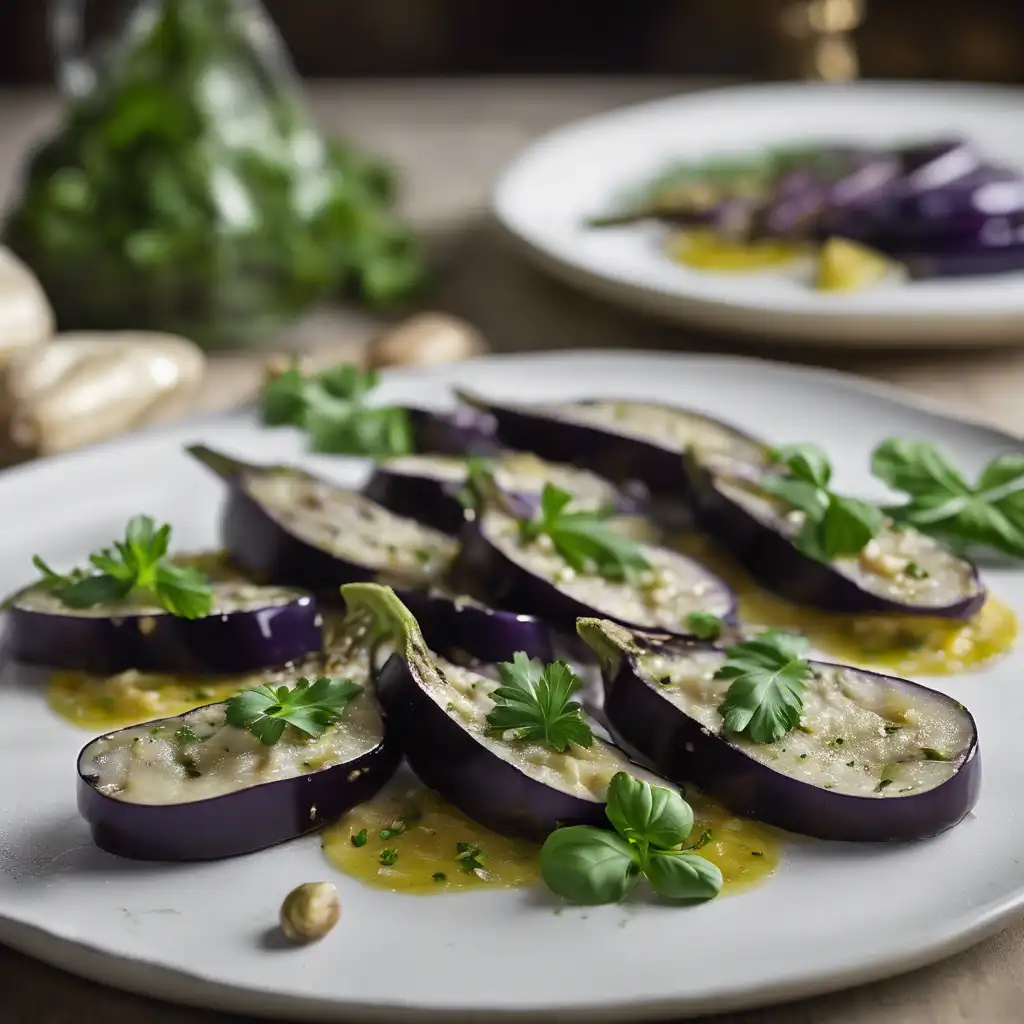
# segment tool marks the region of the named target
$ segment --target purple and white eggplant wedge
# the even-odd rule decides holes
[[[394,514],[365,497],[322,480],[294,467],[248,465],[202,446],[192,446],[188,452],[219,475],[229,485],[229,499],[222,518],[222,541],[235,562],[258,579],[280,584],[303,586],[327,600],[337,599],[337,587],[346,582],[382,580],[410,587],[426,587],[442,575],[456,554],[456,543],[444,534]]]
[[[462,547],[453,571],[455,579],[470,581],[469,589],[498,606],[535,614],[570,633],[578,616],[602,616],[639,628],[662,630],[681,636],[692,635],[686,621],[694,612],[712,613],[728,623],[735,618],[736,596],[725,582],[699,562],[667,548],[637,542],[636,550],[650,568],[634,576],[606,578],[596,571],[576,571],[544,536],[524,541],[521,526],[523,520],[493,506],[466,523],[461,537]]]
[[[717,675],[728,658],[725,651],[706,644],[683,643],[666,636],[630,631],[608,621],[588,619],[579,622],[578,633],[600,657],[605,688],[604,712],[616,741],[649,761],[655,769],[676,783],[692,782],[736,812],[785,829],[823,839],[851,841],[911,840],[935,835],[959,823],[976,803],[982,779],[976,725],[969,711],[950,697],[903,679],[816,661],[809,661],[798,724],[775,742],[763,743],[725,729],[722,706],[733,679]]]
[[[249,673],[290,663],[322,648],[322,620],[314,597],[301,591],[282,587],[260,587],[247,582],[211,582],[213,601],[210,614],[195,619],[172,614],[156,602],[136,599],[72,609],[63,604],[51,589],[36,585],[22,591],[10,600],[7,640],[10,657],[24,663],[110,676],[128,670],[190,675]]]
[[[825,561],[805,553],[794,543],[805,522],[804,513],[761,487],[762,469],[692,454],[687,459],[695,489],[698,525],[767,589],[796,602],[824,610],[846,613],[914,615],[953,619],[969,619],[983,606],[987,593],[973,564],[955,554],[941,542],[910,528],[898,529],[888,522],[857,553]]]
[[[228,703],[212,704],[175,717],[126,728],[97,738],[85,746],[78,758],[78,805],[97,846],[117,856],[144,860],[185,861],[219,859],[263,849],[312,831],[373,796],[392,775],[402,757],[399,747],[386,732],[370,679],[369,636],[357,622],[322,660],[322,676],[351,680],[357,691],[318,736],[289,725],[270,744],[250,729],[229,723]],[[271,695],[281,687],[280,672],[268,680]]]
[[[731,426],[697,412],[653,402],[601,399],[528,405],[493,401],[462,391],[456,391],[460,400],[473,408],[490,413],[496,421],[495,436],[508,448],[532,452],[549,461],[578,465],[617,483],[639,481],[659,502],[686,503],[691,487],[681,456],[691,448],[726,456],[742,462],[763,462],[765,449],[763,443]]]
[[[471,818],[501,834],[540,840],[559,827],[582,824],[608,828],[605,806],[608,784],[615,773],[622,770],[660,783],[614,747],[595,738],[590,748],[572,744],[559,753],[540,743],[493,732],[486,719],[495,704],[489,695],[500,685],[487,675],[443,661],[429,651],[414,617],[389,588],[356,583],[341,590],[351,614],[362,607],[374,613],[377,637],[392,644],[393,652],[379,670],[376,686],[389,731],[393,731],[417,777]]]
[[[467,460],[454,457],[412,455],[397,457],[379,462],[363,490],[365,496],[400,515],[409,517],[448,534],[457,534],[463,525],[465,506],[461,497],[469,477]],[[570,465],[547,463],[531,453],[508,451],[493,457],[489,467],[499,488],[512,493],[539,494],[546,483],[551,482],[573,494],[581,504],[592,507],[610,507],[623,514],[638,512],[640,504],[597,475]]]

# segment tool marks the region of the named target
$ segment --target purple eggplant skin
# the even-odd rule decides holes
[[[896,253],[894,258],[906,266],[911,278],[918,280],[1009,274],[1024,270],[1024,241],[1016,244],[996,248],[961,251]]]
[[[692,496],[692,487],[678,446],[667,446],[618,433],[612,430],[559,418],[550,406],[508,405],[483,399],[463,391],[456,391],[460,401],[493,415],[496,422],[495,436],[506,448],[532,452],[549,461],[572,464],[589,470],[618,484],[640,482],[657,502],[686,505]],[[702,414],[691,415],[735,437],[738,448],[763,447],[762,442],[733,427]]]
[[[407,408],[412,437],[412,447],[415,452],[427,454],[488,456],[499,452],[502,445],[494,438],[495,422],[487,413],[460,405],[453,410],[439,411],[416,408]]]
[[[300,539],[275,522],[245,490],[243,484],[245,474],[268,468],[246,464],[197,444],[188,448],[188,452],[222,478],[229,487],[228,499],[222,515],[221,534],[223,545],[237,565],[257,579],[290,585],[302,586],[316,594],[321,600],[329,601],[342,583],[375,579],[376,573],[366,567],[335,556]]]
[[[511,661],[515,653],[520,651],[547,664],[555,660],[554,634],[549,624],[536,616],[492,608],[471,598],[423,590],[399,589],[395,592],[416,619],[430,648],[455,661],[462,654],[486,663]]]
[[[969,619],[980,610],[987,596],[974,569],[973,578],[977,585],[973,592],[947,606],[921,606],[902,603],[869,592],[831,566],[805,555],[782,531],[762,522],[723,493],[717,485],[717,474],[692,455],[687,458],[696,487],[698,524],[717,544],[739,562],[751,576],[767,589],[796,603],[831,612],[858,614],[893,614],[959,620]]]
[[[440,479],[427,473],[418,474],[396,471],[383,462],[376,465],[362,492],[364,496],[395,513],[415,520],[450,535],[456,535],[461,529],[465,514],[465,508],[459,496],[463,486],[462,482]]]
[[[99,617],[42,612],[19,607],[16,596],[10,608],[7,641],[9,654],[14,660],[29,664],[109,676],[128,670],[188,675],[249,673],[290,663],[322,648],[322,619],[314,597],[297,591],[290,602],[279,605],[274,604],[189,620],[166,612]]]
[[[577,618],[607,614],[581,602],[564,591],[552,580],[543,577],[514,562],[490,540],[484,527],[485,516],[477,516],[467,522],[460,537],[461,548],[452,572],[455,578],[473,583],[467,588],[486,596],[488,601],[504,608],[527,610],[550,622],[557,628],[571,632]],[[706,570],[707,576],[712,585],[729,595],[729,610],[720,617],[728,624],[736,621],[737,597],[723,580]],[[677,555],[680,561],[693,562],[682,555]],[[687,635],[681,626],[679,637]],[[634,624],[623,622],[627,627]]]
[[[421,781],[474,820],[500,834],[540,841],[559,827],[574,825],[608,826],[604,802],[580,798],[534,780],[479,741],[447,713],[427,692],[424,676],[437,671],[416,620],[390,588],[356,583],[342,588],[342,594],[350,613],[361,606],[373,612],[378,637],[392,640],[396,649],[377,673],[376,686],[388,729],[394,733],[411,767]]]
[[[725,804],[731,811],[793,832],[827,840],[862,842],[906,841],[931,837],[957,825],[975,806],[981,789],[981,762],[976,725],[968,709],[956,705],[971,726],[971,740],[959,758],[958,770],[942,785],[910,796],[876,798],[834,793],[780,772],[752,758],[721,735],[714,735],[660,693],[656,685],[647,682],[638,668],[637,657],[648,651],[685,655],[686,650],[701,646],[651,634],[632,633],[610,623],[592,619],[578,623],[579,635],[595,650],[601,663],[605,692],[604,713],[616,742],[649,760],[656,771],[677,784],[691,783]],[[890,684],[895,690],[920,691],[929,689],[904,679],[865,672]]]
[[[89,824],[94,844],[110,854],[136,860],[175,862],[221,859],[258,851],[298,837],[331,822],[356,805],[369,799],[391,778],[401,759],[401,749],[386,732],[377,746],[350,761],[304,775],[281,779],[203,800],[179,804],[148,805],[125,802],[97,791],[93,779],[82,771],[81,761],[90,744],[79,755],[77,794],[78,810]]]

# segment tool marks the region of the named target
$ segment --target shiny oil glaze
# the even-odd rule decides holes
[[[329,861],[339,870],[375,888],[418,895],[528,886],[539,882],[539,844],[503,837],[475,823],[447,802],[415,782],[406,779],[385,788],[376,798],[354,809],[322,833],[322,846]],[[695,815],[695,826],[688,843],[704,842],[699,852],[721,868],[727,892],[747,888],[767,878],[779,863],[781,843],[779,832],[759,823],[737,817],[707,799],[687,793]],[[367,841],[362,846],[357,843],[364,829]]]
[[[884,669],[900,675],[943,675],[967,672],[1013,648],[1018,632],[1018,621],[1012,609],[991,592],[981,610],[971,620],[956,622],[919,616],[867,616],[835,614],[797,605],[765,592],[734,562],[703,537],[689,534],[676,538],[674,546],[708,565],[732,586],[738,598],[740,619],[746,624],[795,630],[807,636],[815,648],[840,662]]]

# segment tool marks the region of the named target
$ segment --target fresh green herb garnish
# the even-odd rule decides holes
[[[720,637],[724,624],[722,618],[710,612],[704,611],[696,611],[688,614],[683,622],[688,633],[697,638],[703,640],[713,641]]]
[[[925,760],[931,761],[948,762],[953,759],[936,748],[922,748],[922,754]]]
[[[189,726],[185,725],[177,729],[174,734],[174,740],[178,745],[183,747],[201,742],[200,738]]]
[[[478,845],[458,841],[456,845],[456,859],[461,870],[468,873],[484,871],[484,863],[486,858]]]
[[[726,730],[749,737],[757,743],[772,743],[780,739],[800,722],[805,684],[814,672],[805,657],[810,643],[800,635],[778,630],[769,630],[752,639],[729,647],[726,652],[726,660],[716,673],[716,678],[733,680],[719,709]]]
[[[475,509],[482,497],[487,495],[494,485],[494,466],[492,460],[481,456],[469,456],[466,460],[466,479],[457,496],[460,503],[464,509]]]
[[[573,743],[589,748],[593,741],[592,731],[583,717],[581,705],[569,699],[583,684],[565,662],[559,661],[545,666],[537,659],[531,659],[523,652],[516,652],[511,663],[500,663],[497,667],[503,684],[489,694],[495,705],[486,717],[489,728],[498,732],[513,731],[518,739],[537,741],[556,751],[563,752]]]
[[[823,451],[814,444],[781,446],[771,452],[772,461],[789,469],[789,475],[766,473],[759,478],[760,489],[785,501],[804,514],[806,520],[792,542],[806,555],[820,561],[829,562],[839,557],[857,554],[879,533],[885,522],[885,514],[874,505],[855,499],[838,495],[829,489],[832,473],[831,466]]]
[[[911,579],[918,580],[928,579],[930,574],[915,562],[909,562],[904,570],[904,575]]]
[[[364,828],[357,833],[351,836],[351,842],[354,847],[360,848],[366,845],[368,841],[368,830]]]
[[[884,510],[894,520],[936,537],[959,549],[975,547],[989,548],[1017,558],[1024,558],[1024,454],[1011,452],[996,457],[987,463],[973,487],[935,446],[927,442],[896,438],[884,442],[872,453],[871,472],[894,490],[908,496],[905,504],[888,507]]]
[[[904,726],[888,724],[883,727],[886,736],[892,735],[901,730]]]
[[[609,509],[568,511],[575,498],[572,494],[549,482],[542,489],[539,514],[533,519],[520,521],[520,536],[523,541],[532,542],[543,536],[547,536],[560,556],[576,571],[582,573],[593,572],[609,580],[618,581],[631,579],[650,571],[651,567],[637,542],[609,528],[605,522],[613,512]]]
[[[363,371],[354,364],[342,364],[320,372],[305,374],[296,364],[264,385],[260,400],[264,423],[274,426],[289,425],[302,428],[309,433],[312,451],[377,456],[396,456],[412,452],[412,434],[407,411],[399,407],[374,406],[367,404],[367,396],[377,387],[378,375],[375,371]]]
[[[709,844],[713,838],[712,830],[704,828],[697,842],[689,846],[683,847],[683,850],[692,852],[700,849]]]
[[[550,889],[574,903],[601,904],[620,901],[642,874],[654,890],[665,898],[691,901],[710,898],[721,892],[722,872],[708,860],[681,848],[693,827],[693,812],[679,793],[638,780],[622,771],[614,775],[609,788],[606,813],[616,831],[585,826],[562,827],[549,835],[542,848],[540,858],[542,876]]]
[[[128,521],[124,540],[115,541],[113,547],[92,553],[89,557],[90,570],[76,569],[66,575],[57,574],[37,555],[31,560],[42,576],[41,586],[53,592],[62,603],[72,608],[84,608],[124,599],[133,592],[150,596],[166,610],[177,616],[192,619],[208,615],[212,606],[213,595],[206,576],[196,568],[174,565],[167,557],[171,528],[168,523],[157,528],[154,518],[141,514]]]
[[[405,822],[399,819],[389,827],[380,830],[378,834],[381,840],[386,841],[403,835],[407,830]]]
[[[380,864],[384,866],[391,866],[395,864],[398,858],[398,852],[392,848],[386,848],[381,851],[378,859]]]
[[[278,742],[288,724],[310,736],[317,737],[340,718],[351,699],[361,693],[363,688],[346,678],[330,677],[319,677],[314,680],[300,679],[293,687],[265,685],[238,693],[227,702],[226,721],[233,726],[249,730],[265,745],[270,746]]]

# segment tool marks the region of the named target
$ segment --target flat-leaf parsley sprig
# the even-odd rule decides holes
[[[341,364],[318,372],[306,372],[296,363],[266,383],[259,399],[264,422],[272,426],[292,425],[307,430],[313,451],[333,453],[378,456],[396,456],[410,453],[413,448],[411,427],[407,411],[399,407],[369,405],[366,399],[377,386],[379,378],[375,371],[364,371],[352,363]]]
[[[693,827],[693,811],[678,792],[639,780],[625,772],[619,772],[612,778],[608,793],[606,813],[615,831],[576,825],[551,832],[540,851],[541,874],[550,889],[571,902],[589,905],[613,903],[623,899],[642,875],[656,892],[667,899],[689,901],[710,899],[721,891],[723,880],[718,866],[683,846]]]
[[[195,567],[176,565],[167,558],[171,528],[168,523],[157,527],[155,520],[146,514],[129,519],[123,540],[115,541],[112,547],[95,552],[89,556],[90,568],[73,570],[66,574],[56,573],[38,554],[31,559],[43,578],[38,585],[50,590],[62,603],[71,608],[83,608],[122,600],[132,593],[148,595],[172,614],[186,618],[198,618],[210,614],[213,596],[207,577]]]
[[[487,725],[495,732],[511,732],[519,739],[539,742],[558,752],[564,752],[572,742],[587,748],[593,744],[593,734],[583,715],[581,705],[570,698],[583,684],[566,662],[558,661],[546,666],[521,651],[514,653],[513,661],[497,664],[502,684],[489,694],[495,705],[487,716]]]
[[[858,554],[882,529],[885,523],[885,515],[881,509],[867,502],[837,494],[830,489],[832,467],[823,450],[814,444],[784,445],[771,452],[772,462],[788,469],[788,474],[762,473],[759,482],[761,489],[788,503],[795,509],[804,513],[804,523],[793,543],[804,553],[819,561],[828,562],[838,557]]]
[[[801,635],[779,630],[768,630],[753,638],[727,648],[725,661],[715,674],[715,678],[731,680],[731,684],[719,709],[726,729],[761,743],[771,743],[780,739],[800,722],[806,683],[814,673],[812,667],[805,657],[809,649],[809,641]]]
[[[873,451],[871,466],[873,474],[908,499],[904,504],[887,507],[884,511],[894,520],[941,539],[957,549],[988,548],[1016,558],[1024,558],[1024,454],[1011,452],[997,456],[984,467],[973,486],[966,479],[935,446],[927,442],[892,437]]]
[[[278,742],[288,724],[311,737],[320,737],[328,727],[339,720],[351,700],[364,689],[346,677],[319,677],[314,680],[302,678],[293,687],[264,685],[239,692],[227,702],[226,721],[229,725],[248,730],[265,745],[271,746]]]
[[[610,509],[570,510],[575,496],[549,482],[542,489],[539,513],[533,518],[520,520],[520,536],[523,541],[534,542],[543,536],[548,538],[559,555],[578,573],[594,572],[612,582],[632,579],[651,571],[651,566],[636,541],[610,528],[606,521],[614,512]]]

